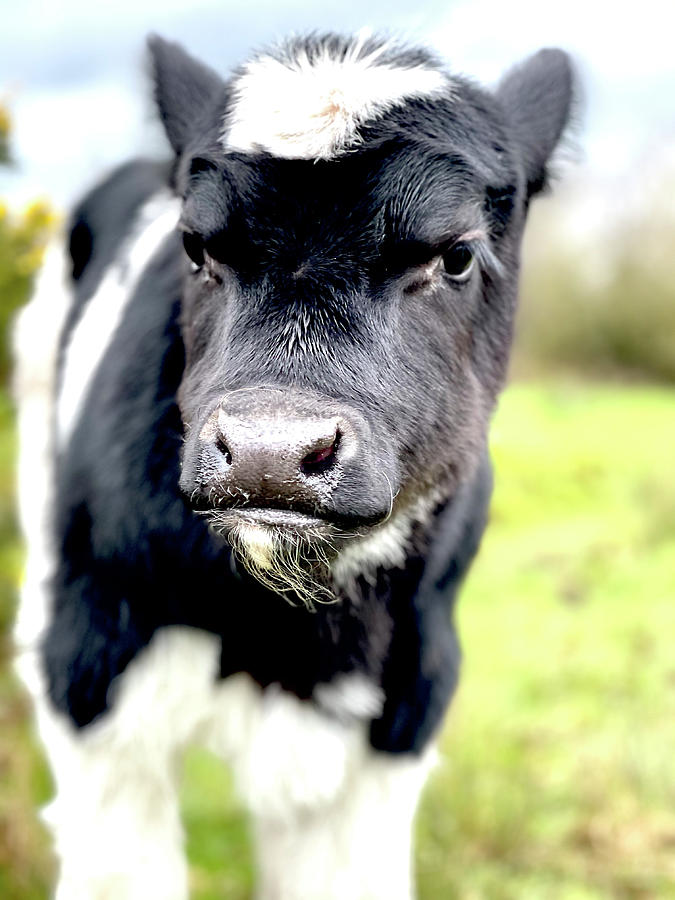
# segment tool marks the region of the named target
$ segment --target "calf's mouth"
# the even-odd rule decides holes
[[[364,533],[360,531],[344,532],[326,519],[288,509],[247,507],[236,509],[214,509],[205,513],[211,529],[226,538],[238,562],[259,582],[292,603],[302,602],[308,609],[314,609],[317,604],[334,603],[337,599],[332,579],[332,565],[345,541]]]

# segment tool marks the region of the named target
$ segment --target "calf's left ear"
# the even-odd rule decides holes
[[[180,45],[167,41],[155,34],[148,38],[155,88],[155,97],[163,124],[172,147],[178,155],[182,153],[201,117],[225,94],[225,83],[217,73],[185,52]]]
[[[543,49],[509,71],[497,87],[497,96],[503,105],[515,137],[523,155],[529,197],[545,187],[547,177],[547,164],[569,120],[574,97],[574,72],[569,55],[558,49]]]

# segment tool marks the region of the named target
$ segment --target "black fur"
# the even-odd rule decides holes
[[[549,50],[505,79],[496,98],[461,80],[453,80],[452,94],[404,103],[362,129],[358,150],[331,161],[275,159],[267,154],[227,154],[219,143],[229,86],[178,48],[156,38],[152,44],[159,106],[176,158],[172,164],[130,163],[86,197],[74,216],[71,237],[74,303],[64,342],[119,247],[135,211],[158,187],[172,184],[184,200],[182,224],[218,265],[219,279],[207,285],[190,274],[177,231],[148,264],[111,346],[97,371],[69,447],[59,458],[55,528],[60,555],[53,614],[43,650],[51,701],[83,728],[114,703],[110,685],[161,625],[180,624],[208,630],[222,640],[221,676],[246,671],[263,687],[275,683],[309,701],[316,686],[343,672],[362,671],[385,689],[384,714],[370,725],[372,746],[390,753],[421,751],[435,732],[458,679],[459,653],[452,615],[456,591],[478,547],[486,519],[492,478],[485,448],[489,415],[505,374],[516,295],[519,245],[529,197],[545,182],[546,163],[564,124],[569,104],[569,69],[564,55]],[[367,527],[387,513],[389,494],[375,476],[382,469],[396,492],[394,515],[406,510],[419,495],[436,489],[442,499],[431,516],[416,523],[405,566],[362,578],[334,604],[311,613],[272,594],[239,568],[226,542],[215,536],[186,499],[199,482],[204,450],[196,438],[205,419],[229,391],[269,385],[336,405],[361,425],[362,452],[320,513],[330,522]],[[445,276],[429,287],[416,285],[410,274],[424,259],[444,253],[465,231],[477,228],[476,215],[486,235],[486,256],[472,280],[461,287]],[[437,64],[425,54],[410,51],[401,65]],[[309,311],[310,317],[295,343],[286,336]],[[310,39],[310,55],[322,40]]]

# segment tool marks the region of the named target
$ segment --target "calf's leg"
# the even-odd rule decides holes
[[[328,716],[313,704],[273,686],[262,693],[251,688],[237,734],[242,741],[234,754],[231,748],[212,746],[232,761],[237,785],[252,815],[259,874],[258,900],[409,900],[414,894],[412,871],[412,828],[416,808],[434,753],[391,755],[374,751],[368,742],[368,718],[355,716],[349,719]],[[342,682],[339,694],[343,698],[350,692]],[[362,686],[355,680],[359,698],[363,700]],[[230,710],[235,695],[230,691]]]
[[[410,900],[414,895],[412,861],[412,826],[419,796],[428,767],[419,760],[373,756],[364,760],[360,771],[351,773],[339,795],[330,805],[307,812],[298,811],[285,822],[261,814],[256,817],[255,828],[259,858],[260,884],[258,894],[260,900]]]
[[[42,689],[37,655],[26,649],[17,660],[20,673],[34,695],[38,725],[54,776],[56,796],[43,815],[53,835],[60,868],[55,900],[188,900],[187,869],[183,849],[183,834],[179,814],[177,785],[182,747],[197,736],[204,712],[197,698],[204,696],[213,680],[213,654],[201,655],[201,641],[195,642],[189,632],[159,631],[148,646],[112,684],[110,709],[90,725],[78,730],[64,715],[55,711]]]

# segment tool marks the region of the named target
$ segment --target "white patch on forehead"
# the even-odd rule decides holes
[[[346,53],[332,56],[328,48],[312,59],[302,50],[289,59],[278,59],[269,55],[260,57],[248,63],[234,83],[233,105],[227,118],[223,141],[226,150],[252,151],[264,150],[283,158],[324,159],[335,157],[357,142],[357,128],[407,99],[432,95],[448,87],[448,80],[444,73],[433,66],[417,65],[406,66],[386,57],[387,44],[363,54],[363,40],[357,40]]]
[[[38,689],[39,679],[30,663],[49,618],[49,595],[47,586],[55,568],[51,521],[52,510],[53,454],[51,423],[57,364],[59,336],[72,299],[67,287],[66,256],[62,244],[55,243],[48,251],[31,300],[18,314],[14,327],[14,351],[15,355],[14,394],[17,405],[19,446],[17,499],[21,525],[27,548],[25,575],[21,591],[21,603],[14,636],[24,680],[33,689]]]

